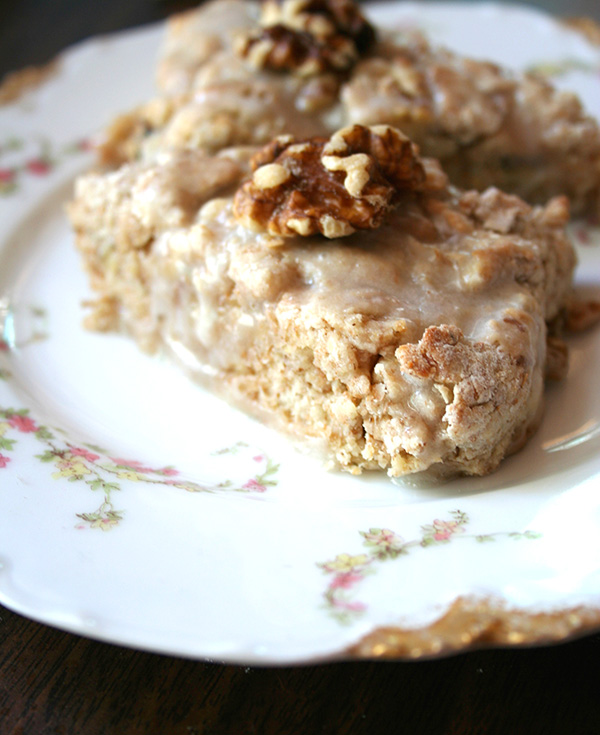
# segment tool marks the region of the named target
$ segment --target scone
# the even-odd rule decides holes
[[[517,194],[530,203],[545,203],[550,197],[562,194],[569,196],[572,214],[600,212],[600,133],[597,122],[585,113],[575,95],[558,91],[540,76],[514,73],[489,63],[464,58],[447,50],[433,47],[422,37],[373,28],[351,0],[267,0],[263,5],[239,0],[216,0],[171,20],[158,67],[161,95],[121,118],[107,131],[101,151],[103,163],[114,166],[131,159],[149,160],[164,148],[190,148],[213,152],[229,146],[262,144],[284,132],[298,136],[327,135],[348,124],[390,124],[403,130],[421,149],[422,154],[439,159],[452,182],[465,189],[495,187]]]
[[[576,95],[558,91],[539,75],[512,73],[494,64],[464,58],[447,50],[433,47],[420,36],[414,35],[399,42],[381,42],[376,55],[357,64],[350,79],[341,90],[345,122],[366,124],[385,123],[398,126],[418,144],[424,154],[438,158],[452,181],[463,188],[485,189],[491,185],[520,196],[530,203],[543,203],[559,193],[569,196],[572,215],[600,214],[600,133],[597,121],[585,113]]]
[[[293,436],[317,442],[332,463],[352,473],[380,468],[395,476],[427,470],[478,475],[493,471],[507,453],[519,447],[541,420],[545,374],[556,373],[562,353],[559,342],[547,348],[547,323],[561,313],[570,293],[575,254],[564,230],[569,211],[565,197],[535,208],[492,187],[483,193],[461,191],[451,186],[436,161],[420,157],[415,146],[396,128],[354,125],[326,137],[278,137],[254,155],[248,167],[246,147],[215,154],[186,149],[164,152],[149,161],[128,162],[116,170],[81,177],[69,213],[97,299],[89,323],[93,328],[126,330],[145,350],[171,353],[190,373],[233,402]]]

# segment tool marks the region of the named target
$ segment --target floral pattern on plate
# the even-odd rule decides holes
[[[249,429],[239,430],[236,417],[209,405],[197,421],[205,433],[194,458],[215,464],[217,481],[204,483],[193,471],[188,477],[172,448],[167,421],[159,456],[175,457],[174,466],[149,459],[157,455],[135,437],[130,452],[96,434],[80,417],[89,405],[82,389],[69,409],[92,443],[58,429],[61,419],[48,411],[48,422],[22,396],[20,367],[30,367],[31,358],[73,344],[52,299],[50,314],[28,302],[39,298],[36,286],[65,278],[70,287],[76,279],[49,268],[16,304],[27,327],[17,341],[0,333],[0,602],[72,631],[164,652],[243,663],[295,663],[339,657],[366,632],[390,620],[430,613],[431,607],[470,592],[476,580],[505,579],[495,587],[508,604],[567,610],[578,602],[595,603],[598,550],[597,493],[571,479],[572,460],[552,464],[564,475],[500,474],[470,491],[398,493],[392,500],[388,487],[377,500],[381,480],[333,477],[302,464],[292,452],[262,441]],[[64,61],[69,73],[54,79],[53,95],[33,93],[26,109],[0,111],[0,206],[6,243],[0,239],[0,281],[8,249],[19,237],[27,248],[33,234],[51,232],[47,248],[54,253],[60,234],[34,227],[68,196],[65,181],[85,160],[86,143],[100,121],[131,107],[150,73],[161,33],[151,29],[138,35],[91,41]],[[560,29],[547,28],[545,17],[532,12],[516,23],[508,5],[489,21],[490,8],[443,4],[397,4],[371,8],[392,25],[423,29],[475,56],[482,45],[499,51],[497,61],[512,63],[514,52],[528,57],[520,66],[589,85],[588,101],[597,106],[598,65],[572,55]],[[404,610],[382,589],[387,577],[433,560],[441,572],[424,581],[415,574],[406,590]],[[584,407],[568,402],[574,424],[567,431],[597,416],[594,393],[583,380]],[[596,247],[582,247],[586,278],[598,284]],[[577,245],[594,245],[598,238],[587,223],[573,224]],[[462,561],[455,579],[443,579],[455,553]],[[502,39],[526,31],[530,43],[503,43]],[[217,424],[228,423],[225,442],[215,443]],[[598,462],[592,459],[583,470],[597,482]],[[84,533],[86,529],[119,530],[109,534]],[[236,502],[241,496],[270,502]],[[2,282],[12,294],[13,282],[6,276]],[[277,462],[253,445],[271,450]],[[98,621],[91,631],[88,618]]]
[[[107,531],[116,526],[123,520],[124,511],[115,509],[113,502],[114,493],[122,490],[122,480],[175,487],[191,492],[213,492],[225,490],[244,493],[265,493],[269,487],[276,487],[279,465],[262,452],[242,440],[214,452],[215,456],[246,454],[257,467],[241,483],[226,478],[217,483],[204,484],[185,479],[178,470],[171,466],[155,468],[134,459],[110,456],[107,450],[91,444],[80,445],[72,443],[61,429],[40,424],[31,416],[28,408],[13,408],[0,406],[0,470],[8,468],[16,444],[23,435],[30,435],[37,440],[37,446],[32,446],[32,460],[53,465],[52,479],[83,483],[102,496],[102,502],[94,511],[76,514],[80,520],[76,527],[80,529],[88,527]],[[12,350],[21,350],[49,337],[48,310],[40,305],[13,305],[7,298],[0,299],[0,359],[9,357]],[[27,334],[17,340],[14,333],[14,318],[19,312],[25,316]],[[8,381],[12,375],[11,370],[0,364],[0,380]]]
[[[338,554],[334,559],[317,565],[331,578],[324,593],[325,607],[329,614],[340,623],[347,624],[367,611],[367,604],[352,597],[356,587],[368,576],[375,573],[379,564],[391,561],[407,555],[414,550],[443,545],[460,539],[484,543],[503,538],[516,540],[541,538],[541,534],[531,530],[520,532],[495,532],[474,535],[466,533],[469,520],[468,514],[460,510],[451,511],[449,519],[435,519],[432,523],[421,526],[421,537],[407,540],[389,528],[371,528],[367,531],[360,531],[366,551],[362,553],[352,555],[347,553]]]
[[[102,496],[102,502],[94,511],[76,514],[80,520],[76,528],[99,528],[106,531],[118,525],[123,518],[123,511],[114,509],[113,494],[122,490],[122,481],[139,482],[168,486],[196,493],[201,492],[231,491],[245,493],[265,493],[269,487],[277,486],[277,472],[280,466],[267,456],[241,441],[216,453],[223,456],[244,450],[258,467],[245,481],[239,483],[226,479],[214,484],[202,484],[182,478],[178,470],[171,466],[155,468],[135,460],[111,456],[102,448],[92,445],[76,446],[69,441],[61,430],[38,424],[31,416],[28,409],[14,409],[0,407],[0,470],[7,468],[12,459],[9,453],[14,450],[21,435],[30,435],[35,438],[43,451],[34,455],[35,460],[51,465],[55,470],[49,474],[53,480],[65,479],[71,482],[80,482]]]
[[[0,197],[6,197],[19,191],[26,183],[26,177],[45,177],[57,169],[65,160],[89,151],[91,147],[89,139],[82,138],[63,145],[58,145],[45,136],[34,140],[28,140],[19,136],[14,135],[6,138],[0,143]]]

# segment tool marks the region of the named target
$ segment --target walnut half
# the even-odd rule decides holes
[[[288,72],[305,77],[331,72],[343,72],[351,68],[375,41],[375,30],[362,14],[357,4],[351,0],[268,0],[263,5],[260,27],[241,34],[236,43],[236,52],[256,68]]]
[[[267,68],[273,71],[289,72],[301,77],[315,76],[323,73],[343,71],[353,66],[359,58],[356,49],[351,39],[336,35],[323,44],[308,32],[294,30],[281,24],[277,24],[248,33],[239,40],[236,47],[237,52],[249,61],[256,69]]]
[[[386,212],[395,205],[400,191],[421,191],[425,182],[425,172],[415,147],[399,130],[386,126],[367,127],[355,125],[338,131],[328,139],[319,137],[298,142],[289,136],[279,137],[256,154],[252,160],[253,176],[236,191],[233,207],[234,215],[247,228],[282,236],[307,236],[321,234],[328,238],[343,237],[361,229],[372,229],[380,225]]]
[[[292,29],[309,33],[317,39],[323,40],[342,35],[352,40],[361,54],[367,51],[375,41],[375,30],[362,14],[358,3],[351,0],[264,0],[260,22],[263,27],[281,24]]]

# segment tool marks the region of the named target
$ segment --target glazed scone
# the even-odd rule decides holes
[[[401,128],[420,146],[423,154],[438,158],[452,181],[463,188],[481,190],[493,186],[517,194],[530,203],[544,203],[551,197],[561,193],[569,196],[572,214],[600,213],[600,132],[596,120],[585,113],[575,94],[557,91],[549,82],[534,74],[517,74],[490,63],[464,58],[445,49],[434,48],[420,36],[413,35],[400,42],[382,42],[374,56],[359,62],[341,92],[345,122],[365,124],[387,123]]]
[[[531,203],[545,203],[550,197],[562,194],[569,196],[572,214],[597,214],[600,210],[600,132],[597,122],[586,114],[575,95],[558,91],[539,76],[515,73],[486,62],[472,60],[431,45],[420,35],[403,36],[386,29],[373,29],[349,0],[269,0],[263,5],[237,0],[216,0],[171,21],[158,65],[162,96],[117,122],[106,134],[101,159],[112,166],[136,158],[147,158],[165,147],[202,149],[211,152],[225,146],[262,143],[283,131],[302,136],[329,134],[346,124],[390,124],[401,129],[420,146],[424,155],[438,158],[452,181],[461,188],[483,190],[491,185],[520,196]],[[324,54],[329,47],[337,54]]]
[[[374,46],[375,32],[351,0],[314,0],[305,13],[306,0],[281,3],[267,0],[264,4],[234,0],[214,0],[199,9],[174,18],[170,23],[158,67],[158,76],[161,95],[115,120],[103,134],[99,147],[100,163],[114,167],[134,159],[150,160],[158,152],[168,149],[193,149],[214,152],[226,147],[264,144],[278,134],[288,133],[302,137],[330,133],[341,125],[340,84],[350,68]]]
[[[69,215],[97,298],[89,323],[92,328],[126,330],[145,350],[170,352],[189,372],[235,403],[293,436],[319,442],[332,463],[350,472],[382,469],[395,476],[427,470],[478,475],[493,471],[506,454],[519,447],[540,421],[548,358],[546,322],[560,314],[570,294],[575,255],[564,230],[569,211],[564,197],[537,208],[495,189],[464,193],[451,186],[435,161],[420,158],[411,142],[394,128],[351,126],[327,138],[278,138],[253,157],[251,176],[243,176],[245,151],[216,156],[184,149],[153,160],[128,163],[115,172],[88,174],[78,180]]]
[[[218,52],[231,49],[236,33],[256,25],[260,9],[257,3],[244,0],[211,0],[198,8],[174,15],[168,20],[165,38],[163,42],[157,67],[157,84],[162,91],[170,95],[177,95],[187,92],[192,87],[194,78],[199,68]]]

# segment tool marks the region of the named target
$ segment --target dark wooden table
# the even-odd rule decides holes
[[[281,733],[292,735],[381,733],[465,735],[521,734],[534,735],[595,735],[600,732],[600,634],[554,647],[536,649],[479,651],[441,660],[412,663],[355,662],[317,666],[264,669],[199,662],[131,650],[78,637],[27,620],[0,607],[0,735],[75,735],[154,733],[165,735],[233,735]],[[0,78],[8,71],[49,61],[62,47],[82,38],[156,20],[194,4],[190,1],[126,0],[0,0]],[[540,0],[537,4],[559,13],[600,17],[599,0]]]

